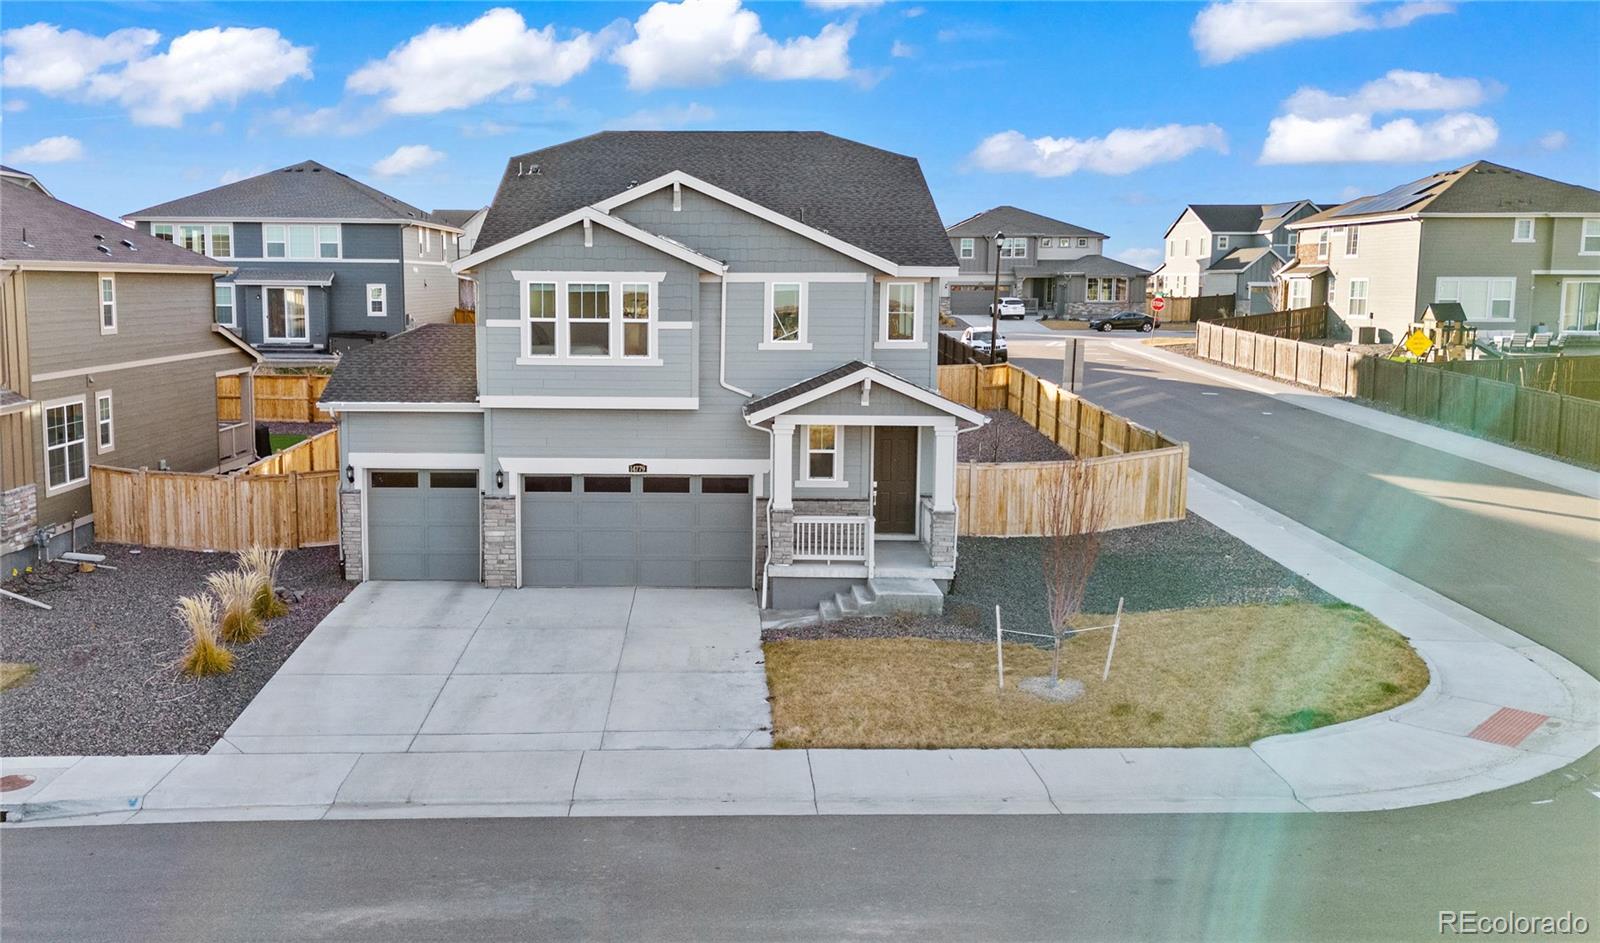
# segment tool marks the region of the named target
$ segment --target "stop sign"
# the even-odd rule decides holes
[[[1152,299],[1150,305],[1151,310],[1158,313],[1164,310],[1166,303],[1163,297],[1157,296]]]

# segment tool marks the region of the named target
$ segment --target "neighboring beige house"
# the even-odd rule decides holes
[[[1327,302],[1332,312],[1332,335],[1390,343],[1403,337],[1433,301],[1458,301],[1483,339],[1516,333],[1600,334],[1600,191],[1543,177],[1485,161],[1437,173],[1375,195],[1362,197],[1290,224],[1299,237],[1297,257],[1278,271],[1287,308]]]
[[[251,458],[251,418],[220,425],[216,405],[217,377],[231,373],[247,377],[259,357],[242,341],[213,322],[213,278],[232,270],[216,261],[57,200],[28,175],[0,167],[0,405],[0,548],[6,573],[36,561],[35,541],[42,532],[60,550],[73,526],[93,523],[89,468],[92,464],[204,471]]]
[[[1164,261],[1151,278],[1155,292],[1169,297],[1234,296],[1236,314],[1259,313],[1275,309],[1273,272],[1294,257],[1296,237],[1288,224],[1317,212],[1321,208],[1307,199],[1270,204],[1190,204],[1164,234]]]

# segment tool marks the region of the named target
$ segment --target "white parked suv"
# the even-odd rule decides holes
[[[1024,318],[1026,311],[1025,303],[1022,299],[1014,297],[1002,297],[998,303],[998,317],[1003,318],[1015,318],[1020,319]]]

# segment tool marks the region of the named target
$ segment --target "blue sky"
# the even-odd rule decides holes
[[[1161,234],[1185,203],[1344,199],[1481,157],[1587,186],[1600,186],[1600,84],[1595,81],[1600,4],[1389,2],[1050,3],[836,2],[743,5],[738,0],[501,6],[460,3],[6,3],[0,147],[6,162],[37,172],[58,196],[110,216],[307,158],[320,160],[425,208],[477,206],[490,200],[507,156],[608,128],[821,129],[917,157],[947,223],[1005,202],[1109,233],[1107,253],[1154,266]]]

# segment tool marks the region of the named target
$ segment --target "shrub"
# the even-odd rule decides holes
[[[207,594],[180,597],[173,611],[189,630],[191,636],[190,645],[181,662],[182,671],[197,676],[227,673],[233,669],[233,654],[219,642],[215,601]]]
[[[263,633],[263,626],[252,607],[253,598],[256,582],[249,573],[239,570],[226,570],[208,574],[206,582],[221,605],[221,617],[220,634],[225,641],[232,643],[248,643]]]
[[[288,606],[276,593],[276,579],[278,568],[284,556],[283,550],[254,546],[238,555],[241,569],[250,574],[253,580],[252,608],[257,618],[263,621],[269,621],[287,614]]]

